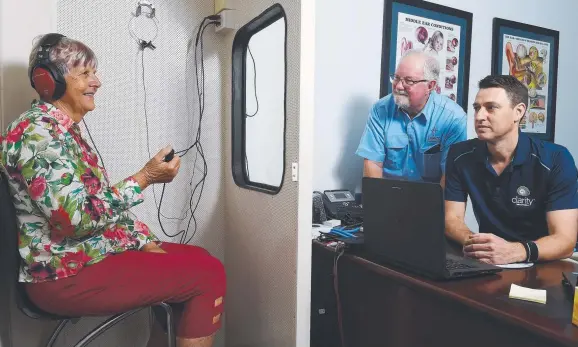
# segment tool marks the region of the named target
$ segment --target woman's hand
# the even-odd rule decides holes
[[[173,159],[169,162],[165,162],[164,157],[171,152],[171,146],[167,146],[156,154],[140,171],[133,176],[143,190],[151,184],[160,183],[167,183],[172,181],[179,171],[180,165],[180,156],[174,155]]]
[[[157,243],[153,242],[149,242],[151,243],[148,243],[141,248],[141,250],[145,252],[160,253],[167,253],[167,252],[158,246]]]

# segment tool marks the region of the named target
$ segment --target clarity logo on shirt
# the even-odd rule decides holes
[[[525,186],[522,186],[518,187],[517,192],[518,196],[512,198],[512,203],[513,203],[518,206],[526,207],[530,207],[535,200],[536,199],[533,199],[529,198],[530,194],[530,190],[526,187]]]
[[[519,186],[517,190],[517,194],[521,196],[526,197],[530,195],[530,191],[527,187],[523,186]]]

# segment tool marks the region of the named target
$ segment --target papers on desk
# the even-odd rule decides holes
[[[316,239],[318,237],[322,234],[325,234],[330,232],[332,227],[318,224],[314,224],[312,227],[312,239]]]
[[[546,303],[547,295],[546,290],[541,290],[528,288],[512,284],[510,289],[509,298],[529,301],[544,304]]]
[[[533,263],[512,263],[508,264],[496,264],[496,266],[507,269],[519,269],[528,268],[534,265]]]

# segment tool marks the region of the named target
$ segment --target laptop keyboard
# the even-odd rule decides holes
[[[446,268],[447,270],[466,269],[474,268],[475,267],[450,259],[446,259]]]

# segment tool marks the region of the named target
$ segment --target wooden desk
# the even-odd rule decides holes
[[[345,340],[348,347],[394,346],[469,346],[512,346],[537,347],[578,346],[578,328],[571,324],[571,304],[561,285],[562,271],[578,271],[578,266],[572,262],[560,261],[542,264],[524,270],[505,270],[496,275],[450,281],[434,281],[390,267],[381,266],[365,259],[359,252],[357,256],[345,254],[339,259],[338,266],[339,294],[342,305]],[[335,252],[314,241],[313,250],[311,339],[312,347],[340,347],[337,324],[332,269]],[[543,305],[507,298],[512,283],[531,288],[547,289],[547,303]],[[319,314],[319,309],[325,309],[324,314]]]

